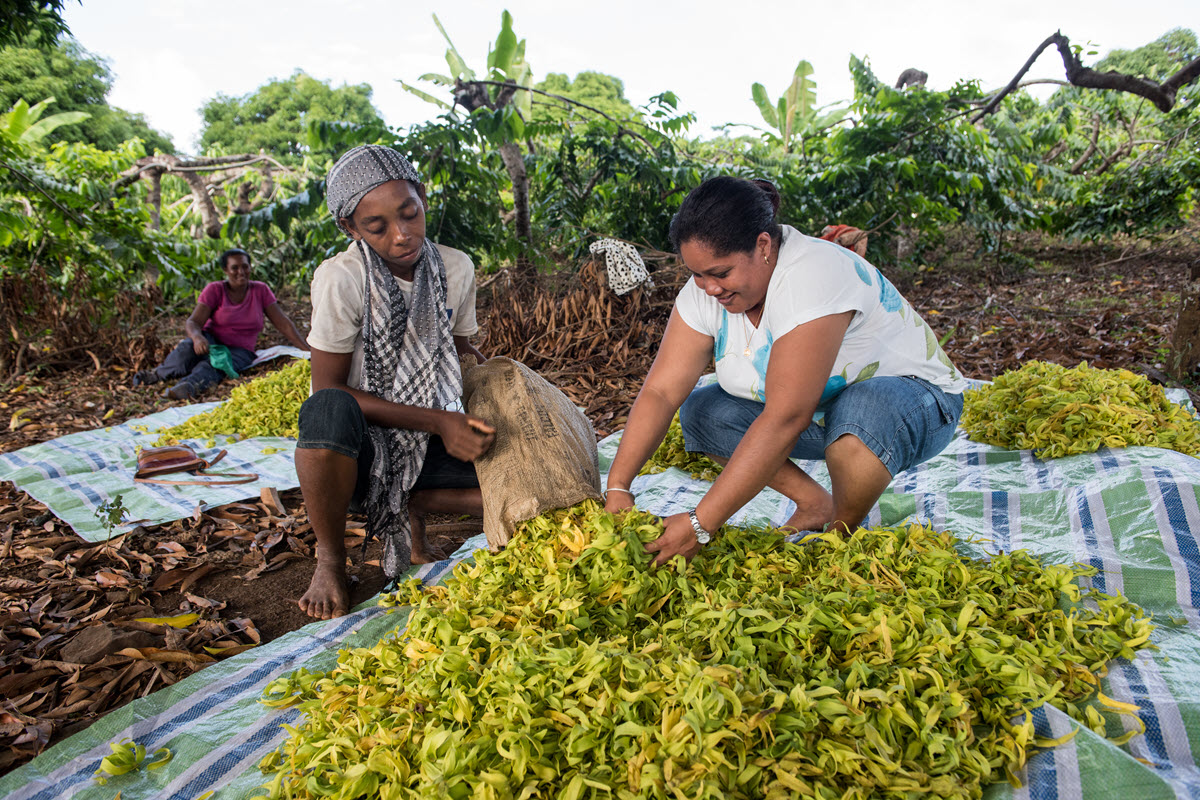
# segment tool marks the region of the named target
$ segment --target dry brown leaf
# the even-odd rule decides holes
[[[311,548],[300,539],[295,536],[289,535],[286,538],[289,549],[306,557],[311,556],[312,552]]]
[[[118,654],[127,656],[131,658],[164,663],[211,663],[216,660],[207,654],[193,653],[188,651],[153,648],[127,648],[122,650]]]
[[[273,487],[265,487],[260,490],[260,495],[262,502],[269,510],[272,515],[277,516],[282,516],[286,514],[286,509],[279,491]]]
[[[278,566],[287,561],[299,559],[301,560],[305,559],[305,555],[290,551],[284,551],[273,556],[270,561],[272,567]]]
[[[98,585],[105,588],[120,587],[125,587],[129,585],[129,578],[116,572],[101,570],[95,574],[94,579]]]
[[[209,609],[214,611],[226,608],[226,603],[221,601],[217,601],[191,594],[185,594],[185,599],[195,607]]]
[[[160,590],[172,588],[178,585],[180,594],[185,594],[197,581],[216,569],[216,564],[201,564],[186,570],[172,570],[155,579],[154,588]]]
[[[254,648],[256,644],[239,644],[235,645],[222,647],[205,647],[206,651],[216,657],[221,658],[230,657]]]
[[[16,577],[6,577],[0,580],[0,591],[8,593],[17,593],[36,588],[41,585],[37,582],[22,578]]]
[[[26,546],[15,549],[14,555],[21,560],[39,561],[52,558],[53,549],[49,547],[40,547]]]
[[[110,604],[98,611],[81,618],[80,622],[91,622],[96,621],[105,617],[112,611],[116,604]]]

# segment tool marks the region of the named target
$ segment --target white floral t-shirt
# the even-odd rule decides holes
[[[879,376],[909,376],[923,379],[952,394],[962,393],[968,384],[946,355],[930,327],[877,268],[855,253],[839,245],[804,235],[785,225],[779,259],[768,286],[762,317],[756,329],[743,314],[731,314],[690,279],[678,294],[675,305],[683,321],[693,329],[713,338],[717,380],[723,389],[732,395],[765,403],[766,371],[773,342],[800,325],[825,316],[854,311],[818,407],[822,409],[849,384]]]

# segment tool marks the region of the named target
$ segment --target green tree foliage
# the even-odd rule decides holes
[[[52,115],[43,119],[42,116],[54,98],[48,98],[31,107],[23,100],[18,100],[10,112],[0,115],[0,125],[6,129],[5,134],[8,139],[19,145],[31,145],[43,141],[57,128],[79,122],[86,118],[87,114],[83,112],[65,112]]]
[[[1021,101],[1009,105],[1007,115],[1030,131],[1039,144],[1046,144],[1045,161],[1073,175],[1085,174],[1100,175],[1126,161],[1133,160],[1163,144],[1178,132],[1179,123],[1193,116],[1189,107],[1200,94],[1194,84],[1183,88],[1175,112],[1162,114],[1143,98],[1120,92],[1100,92],[1069,86],[1056,91],[1043,106]],[[1175,29],[1151,43],[1135,50],[1114,50],[1096,64],[1096,70],[1112,70],[1160,82],[1194,58],[1199,50],[1195,34],[1188,30]]]
[[[1024,226],[1036,216],[1027,190],[1039,172],[1023,150],[1009,147],[1014,131],[992,131],[969,124],[961,113],[980,95],[974,83],[959,84],[947,93],[918,88],[900,91],[878,80],[865,61],[852,56],[850,66],[856,89],[853,126],[838,127],[814,142],[806,159],[785,153],[754,151],[744,159],[754,173],[775,180],[784,198],[783,217],[802,231],[817,233],[827,224],[845,223],[876,232],[871,241],[871,259],[884,263],[920,257],[923,250],[939,244],[948,225],[965,224],[977,229],[983,249],[997,249],[1003,232]]]
[[[538,187],[533,216],[551,247],[573,259],[583,257],[589,243],[598,237],[615,237],[660,250],[669,250],[668,227],[685,187],[690,187],[714,173],[712,167],[691,159],[675,145],[695,117],[678,111],[678,99],[668,91],[655,97],[636,114],[641,123],[622,124],[610,119],[594,118],[585,124],[564,124],[553,138],[531,160],[531,174]]]
[[[1028,157],[1046,164],[1045,174],[1037,186],[1044,228],[1050,232],[1091,238],[1118,233],[1146,233],[1180,224],[1189,217],[1194,206],[1194,187],[1200,180],[1200,157],[1194,145],[1200,87],[1193,83],[1180,89],[1174,110],[1162,114],[1148,100],[1124,92],[1087,90],[1071,86],[1057,90],[1043,105],[1027,97],[1012,98],[988,125],[1013,127],[1027,137]],[[1187,29],[1175,29],[1136,50],[1112,50],[1094,66],[1099,71],[1111,70],[1160,82],[1200,55],[1196,34]]]
[[[1176,227],[1194,213],[1200,165],[1195,134],[1200,88],[1184,85],[1170,114],[1133,95],[1065,88],[1044,103],[1020,91],[1004,99],[998,112],[971,122],[988,98],[970,81],[941,92],[917,86],[900,91],[876,79],[865,60],[851,58],[855,95],[846,123],[807,135],[802,154],[785,146],[789,108],[796,133],[816,108],[809,73],[802,68],[793,101],[769,103],[782,136],[686,140],[692,119],[669,91],[630,111],[618,80],[595,73],[548,76],[538,87],[603,110],[541,114],[522,42],[506,13],[483,72],[475,73],[450,43],[445,57],[451,74],[423,76],[446,90],[444,100],[412,88],[446,110],[440,118],[402,131],[389,130],[370,107],[367,87],[342,87],[356,97],[363,114],[295,100],[302,83],[324,98],[339,92],[301,73],[240,99],[219,98],[210,106],[231,111],[219,121],[241,138],[217,137],[215,124],[205,131],[214,154],[193,164],[216,171],[202,194],[216,206],[209,216],[225,223],[219,239],[205,239],[196,193],[169,166],[181,164],[170,156],[148,161],[140,141],[105,149],[58,140],[62,132],[88,123],[62,103],[31,94],[0,122],[0,292],[16,284],[13,274],[44,274],[49,281],[108,297],[153,276],[170,297],[184,297],[211,275],[214,251],[236,244],[251,250],[261,275],[275,284],[307,285],[315,265],[347,244],[324,208],[324,175],[337,156],[361,142],[386,143],[408,154],[424,177],[431,203],[428,228],[435,239],[468,250],[484,269],[578,264],[595,238],[612,236],[665,251],[669,221],[685,194],[705,178],[721,173],[772,179],[784,195],[783,220],[814,235],[827,224],[847,223],[872,231],[870,257],[878,263],[920,263],[951,226],[975,230],[981,250],[1002,255],[1010,232],[1033,230],[1076,237],[1155,233]],[[1110,53],[1101,64],[1148,75],[1170,74],[1198,50],[1191,31],[1173,31],[1147,47]],[[96,109],[106,87],[103,72],[97,85],[78,74],[72,88],[94,91],[84,107]],[[517,184],[524,186],[526,231],[522,233]],[[158,192],[159,221],[153,225],[147,199]],[[219,153],[261,150],[267,155],[245,159]],[[0,342],[0,373],[13,344]]]
[[[0,48],[21,43],[32,32],[37,31],[52,40],[69,30],[62,16],[65,0],[0,0],[0,20],[4,21],[0,28]]]
[[[781,144],[785,153],[790,153],[797,145],[803,155],[805,140],[842,120],[846,116],[847,108],[837,108],[821,114],[816,101],[816,83],[811,78],[814,71],[810,63],[805,60],[800,60],[794,72],[792,80],[783,96],[772,102],[765,87],[757,82],[752,85],[752,97],[764,120],[775,132],[768,134],[768,139]]]
[[[675,96],[667,91],[653,100],[644,113],[626,108],[621,82],[599,73],[581,73],[573,83],[562,75],[552,75],[542,84],[577,102],[596,101],[600,114],[568,102],[570,109],[541,114],[540,98],[532,91],[532,73],[525,55],[525,41],[516,38],[510,13],[504,11],[500,32],[488,55],[487,72],[481,77],[467,65],[435,16],[435,21],[449,44],[446,59],[451,75],[427,74],[421,78],[452,90],[453,105],[405,83],[406,89],[451,112],[444,118],[454,122],[457,106],[470,112],[464,123],[476,130],[480,144],[493,146],[511,180],[511,214],[518,271],[531,276],[536,252],[578,255],[590,235],[622,235],[659,246],[665,241],[667,207],[682,175],[673,142],[695,117],[677,112]],[[493,151],[483,150],[484,161],[494,159]],[[505,239],[502,258],[512,239]]]
[[[19,43],[0,48],[0,108],[7,109],[22,98],[31,104],[53,96],[56,101],[54,109],[61,112],[80,111],[89,115],[83,122],[58,128],[51,141],[86,142],[104,150],[115,150],[124,142],[135,137],[143,140],[148,151],[175,152],[170,138],[150,127],[143,116],[110,106],[105,99],[113,84],[113,75],[105,60],[87,51],[70,37],[57,40],[36,29]]]
[[[202,243],[190,244],[147,229],[149,214],[141,185],[114,189],[120,175],[145,153],[141,143],[133,139],[108,152],[86,143],[48,143],[60,123],[70,123],[81,112],[68,112],[41,118],[42,104],[30,108],[22,100],[0,118],[0,245],[8,256],[0,264],[0,275],[37,266],[53,281],[64,287],[77,280],[86,280],[97,298],[143,283],[147,271],[177,278],[184,278],[208,251]]]
[[[1094,67],[1102,71],[1112,70],[1157,81],[1167,78],[1185,64],[1200,56],[1200,45],[1194,32],[1183,28],[1174,28],[1153,42],[1133,50],[1118,49],[1109,52]]]
[[[59,123],[70,123],[81,111],[43,117],[44,103],[30,108],[22,101],[0,118],[0,252],[0,298],[0,375],[7,376],[13,364],[21,365],[22,352],[76,350],[97,346],[101,331],[119,329],[130,320],[121,316],[130,306],[120,300],[124,293],[142,286],[150,276],[157,276],[160,286],[179,295],[189,291],[198,272],[210,266],[219,246],[148,229],[149,213],[141,184],[114,190],[118,177],[146,152],[136,138],[122,144],[114,151],[103,151],[90,144],[59,142],[46,146]]]
[[[309,125],[333,122],[384,129],[386,125],[371,102],[372,89],[368,84],[348,85],[332,88],[328,81],[321,81],[298,69],[287,79],[270,81],[243,97],[233,97],[220,94],[203,106],[204,128],[201,135],[201,146],[206,150],[217,147],[227,152],[268,153],[285,162],[297,163],[310,153],[307,131]]]
[[[445,55],[450,75],[427,73],[421,79],[452,90],[452,105],[402,81],[406,90],[448,111],[447,119],[454,119],[457,107],[462,107],[468,114],[467,120],[484,142],[495,148],[510,178],[513,209],[513,228],[521,244],[517,260],[519,271],[529,277],[537,273],[531,254],[534,247],[530,206],[530,185],[521,140],[530,141],[539,132],[532,122],[532,69],[525,57],[525,40],[516,38],[511,14],[506,10],[501,15],[501,29],[494,44],[489,46],[485,72],[481,77],[466,63],[436,16],[433,20],[449,45]]]
[[[547,93],[567,98],[601,112],[611,118],[624,121],[638,119],[639,114],[632,104],[625,98],[623,82],[615,77],[594,71],[585,71],[577,74],[573,81],[564,73],[551,73],[533,88]],[[564,105],[551,98],[534,96],[532,113],[534,121],[552,121],[561,122],[573,119],[592,120],[595,115],[589,111]]]

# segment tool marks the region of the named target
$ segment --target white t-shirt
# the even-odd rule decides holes
[[[821,410],[849,384],[877,376],[908,376],[922,378],[950,393],[962,393],[968,385],[940,346],[933,331],[879,270],[855,253],[839,245],[804,235],[785,225],[778,261],[769,283],[760,324],[756,329],[743,314],[730,314],[690,279],[678,294],[675,305],[683,321],[693,329],[713,338],[717,380],[726,393],[765,403],[766,372],[773,341],[808,321],[848,311],[854,312],[819,403]]]
[[[315,271],[311,286],[312,313],[307,343],[313,348],[332,353],[353,353],[347,386],[360,389],[363,357],[364,266],[356,243],[352,243],[348,249],[324,261]],[[478,332],[474,265],[466,253],[435,243],[443,259],[447,280],[447,311],[453,336],[471,336]],[[411,297],[412,283],[407,281],[396,280],[407,300]]]

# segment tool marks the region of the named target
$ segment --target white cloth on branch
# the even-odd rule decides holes
[[[591,254],[604,253],[609,286],[616,295],[624,295],[640,285],[653,286],[652,280],[644,263],[635,248],[630,244],[614,239],[601,239],[590,245]]]

